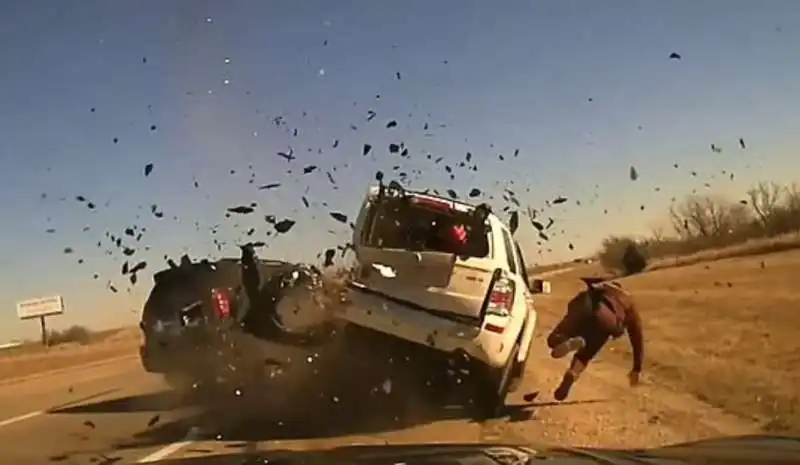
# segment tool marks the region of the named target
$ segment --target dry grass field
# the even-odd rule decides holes
[[[754,256],[767,246],[763,240],[754,246],[711,252],[681,261],[663,262],[659,269],[622,279],[622,284],[633,293],[642,310],[646,334],[646,374],[649,383],[660,383],[694,395],[701,400],[735,414],[760,421],[765,431],[800,432],[800,356],[800,293],[796,288],[800,272],[800,249]],[[550,326],[573,293],[583,286],[577,277],[589,274],[584,268],[551,278],[554,294],[545,299],[543,321],[546,328]],[[630,366],[630,353],[627,340],[619,340],[601,355],[603,359]]]
[[[88,364],[135,354],[140,342],[139,329],[134,327],[95,333],[91,341],[85,344],[71,343],[62,344],[47,348],[35,343],[29,343],[17,348],[10,349],[0,352],[0,383],[10,380],[14,380],[43,372]]]

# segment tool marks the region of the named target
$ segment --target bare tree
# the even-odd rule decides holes
[[[785,187],[783,192],[784,196],[784,205],[787,210],[800,213],[800,187],[797,183],[793,183],[790,185]]]
[[[670,217],[674,228],[679,235],[684,238],[697,237],[711,238],[725,236],[732,233],[739,227],[743,226],[749,219],[748,211],[743,205],[733,204],[718,196],[689,196],[680,204],[670,209]]]
[[[772,182],[762,182],[747,191],[748,201],[733,202],[717,195],[699,195],[694,193],[669,207],[669,223],[652,225],[649,240],[636,242],[632,237],[614,237],[605,239],[599,256],[601,262],[611,265],[617,262],[624,245],[632,241],[644,251],[649,258],[685,255],[709,248],[725,246],[742,242],[748,239],[800,231],[800,182],[785,186]],[[670,227],[675,231],[677,238],[671,234]]]
[[[768,228],[776,216],[781,205],[786,189],[773,182],[760,182],[759,184],[748,191],[749,203],[759,222],[764,228]]]
[[[728,234],[740,232],[752,224],[752,215],[750,210],[747,206],[740,203],[733,203],[728,205],[728,210],[725,216],[725,226]]]
[[[658,227],[654,227],[651,231],[651,240],[654,242],[658,243],[663,242],[666,236],[665,232],[663,227],[659,226]]]
[[[782,233],[800,230],[800,188],[796,182],[788,186],[783,189],[783,198],[781,204],[777,209],[776,216],[773,227],[775,233]]]
[[[685,218],[679,210],[679,207],[672,205],[669,210],[669,219],[675,233],[682,239],[688,239],[694,237],[693,232],[689,225],[689,221]]]

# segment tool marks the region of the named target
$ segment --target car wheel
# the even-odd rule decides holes
[[[530,344],[524,361],[520,362],[515,360],[514,365],[512,370],[511,379],[509,386],[508,392],[511,393],[518,391],[522,385],[522,383],[525,378],[527,364],[530,359],[530,354],[533,344]]]
[[[296,267],[290,271],[275,277],[270,285],[270,295],[273,307],[274,323],[281,332],[296,338],[299,342],[304,340],[311,344],[324,342],[328,340],[334,327],[329,317],[321,295],[321,279],[315,271],[304,267]]]
[[[336,339],[346,354],[355,356],[362,355],[370,349],[363,343],[361,331],[353,325],[348,323],[343,323],[336,331]]]
[[[513,379],[514,370],[516,365],[518,365],[517,358],[520,348],[519,342],[516,342],[505,365],[499,369],[490,367],[484,365],[478,372],[478,378],[476,381],[474,401],[476,405],[479,415],[484,418],[491,418],[501,415],[505,405],[505,399],[510,390]]]
[[[511,393],[517,392],[520,388],[524,379],[526,367],[527,360],[523,362],[515,362],[514,367],[512,371],[511,378],[509,385],[508,392]]]
[[[152,362],[152,357],[145,353],[143,349],[140,349],[140,363],[142,367],[146,372],[151,373],[155,372]]]
[[[175,391],[184,392],[189,392],[193,390],[195,383],[187,375],[180,373],[173,373],[164,373],[163,376],[164,379],[170,388]]]

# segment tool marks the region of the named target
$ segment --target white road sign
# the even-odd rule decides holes
[[[29,319],[61,314],[64,312],[63,296],[52,296],[22,301],[17,303],[17,311],[19,319]]]

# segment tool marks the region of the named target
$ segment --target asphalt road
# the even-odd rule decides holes
[[[0,385],[0,453],[4,463],[24,464],[59,463],[144,463],[160,459],[259,449],[289,448],[294,449],[323,448],[356,443],[372,444],[443,441],[477,441],[499,437],[491,422],[480,424],[465,419],[464,407],[445,406],[435,414],[400,397],[394,397],[385,384],[373,390],[374,400],[359,398],[359,406],[346,402],[347,392],[310,395],[305,399],[292,399],[299,407],[291,412],[274,406],[284,401],[280,398],[270,406],[260,402],[236,405],[239,399],[258,397],[260,393],[230,393],[224,406],[193,405],[167,386],[160,377],[143,372],[135,357],[111,363],[49,375],[10,384]]]

